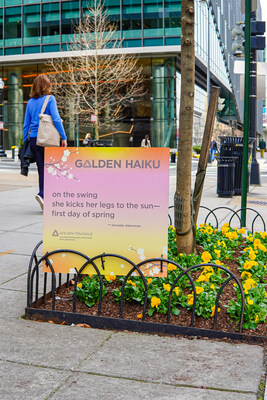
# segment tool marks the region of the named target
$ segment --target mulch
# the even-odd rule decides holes
[[[223,305],[229,303],[230,299],[237,297],[231,283],[225,287],[221,297],[220,311],[217,316],[216,330],[221,331],[239,333],[239,324],[235,322],[231,322],[227,310]],[[114,281],[107,286],[108,291],[102,300],[101,316],[106,317],[119,318],[120,312],[120,305],[113,300],[112,290],[122,285],[119,281]],[[73,291],[74,286],[74,282],[71,280],[68,287],[63,287],[57,292],[56,299],[56,311],[73,312],[73,297],[69,292]],[[137,315],[143,313],[143,306],[132,301],[133,302],[125,302],[123,308],[123,319],[140,320]],[[192,312],[178,306],[180,313],[177,317],[171,314],[170,320],[170,324],[173,324],[187,327],[190,326]],[[98,311],[98,302],[93,307],[89,308],[77,298],[76,313],[82,314],[97,315]],[[235,260],[239,258],[241,249],[237,249],[233,256],[233,260],[222,260],[236,276],[241,281],[240,273],[238,269],[238,265]],[[213,329],[214,318],[205,319],[195,315],[194,328]],[[266,336],[266,324],[260,322],[255,330],[250,329],[246,330],[242,329],[244,334],[258,336]],[[167,316],[156,312],[150,318],[147,314],[144,321],[158,323],[167,323]],[[38,308],[49,310],[52,309],[52,299],[48,298],[45,303]],[[197,250],[202,251],[199,247]],[[195,278],[193,274],[191,275]]]

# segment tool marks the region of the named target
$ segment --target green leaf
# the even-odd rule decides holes
[[[149,308],[148,312],[148,316],[152,316],[154,313],[155,309],[151,308]]]
[[[176,307],[172,307],[171,311],[173,315],[174,315],[178,316],[180,314],[180,310]]]

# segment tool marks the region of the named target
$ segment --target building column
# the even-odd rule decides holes
[[[152,145],[156,147],[172,147],[176,146],[175,141],[175,95],[174,91],[175,85],[175,77],[174,58],[164,60],[152,60],[152,91],[151,133]]]
[[[6,143],[6,148],[9,148],[14,145],[18,146],[21,138],[23,134],[24,108],[23,97],[22,76],[20,68],[15,70],[8,71],[8,133]]]

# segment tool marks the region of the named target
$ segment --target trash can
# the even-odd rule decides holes
[[[219,156],[218,158],[217,156],[217,193],[219,197],[233,197],[233,196],[235,192],[234,182],[235,176],[235,163],[237,158],[235,157],[223,157]]]
[[[176,152],[172,152],[171,155],[171,163],[175,163],[176,161]]]
[[[234,195],[241,195],[242,187],[242,175],[243,153],[243,137],[220,136],[221,143],[220,150],[220,157],[236,157],[235,165],[234,186]],[[253,143],[254,139],[250,137],[249,142],[248,156],[250,157]],[[248,175],[248,184],[247,186],[249,190],[249,172]]]

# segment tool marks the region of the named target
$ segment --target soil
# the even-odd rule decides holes
[[[239,333],[239,325],[235,322],[231,322],[227,309],[222,305],[228,304],[231,298],[237,298],[232,284],[230,284],[225,287],[220,299],[221,301],[220,307],[221,311],[217,314],[217,321],[215,329],[221,331]],[[108,317],[119,318],[120,312],[120,305],[114,302],[112,292],[113,290],[122,284],[118,281],[114,281],[107,286],[108,291],[102,300],[101,316]],[[57,292],[55,309],[58,311],[69,312],[73,312],[73,297],[69,292],[73,291],[74,285],[74,281],[70,281],[69,286],[63,287]],[[134,302],[125,302],[123,306],[123,319],[140,320],[137,315],[143,313],[143,306]],[[181,310],[179,316],[170,315],[170,324],[185,326],[190,326],[192,312],[181,307],[177,307]],[[82,314],[97,315],[98,309],[98,302],[93,307],[89,308],[77,298],[76,309],[76,313]],[[233,260],[222,260],[223,263],[228,266],[235,275],[241,281],[240,273],[238,269],[238,265],[235,260],[239,258],[241,250],[237,249],[233,256]],[[195,316],[194,327],[206,329],[213,329],[214,318],[205,319]],[[260,322],[255,330],[243,330],[243,333],[249,335],[266,336],[266,324]],[[150,318],[147,314],[144,321],[158,323],[167,323],[167,316],[156,312]],[[48,298],[45,303],[38,308],[49,310],[52,309],[52,299]],[[193,280],[196,278],[196,274],[192,274]],[[197,250],[201,252],[200,246]]]

